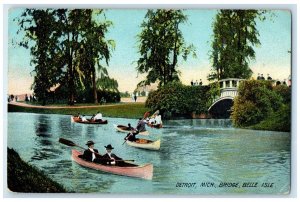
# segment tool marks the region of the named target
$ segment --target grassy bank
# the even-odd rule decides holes
[[[146,111],[150,110],[144,106],[144,103],[123,103],[125,104],[105,105],[99,105],[98,107],[88,108],[70,108],[70,107],[54,109],[44,108],[39,108],[27,107],[19,106],[8,104],[8,112],[23,112],[30,113],[51,114],[64,114],[68,115],[80,113],[86,115],[92,115],[99,111],[103,114],[104,117],[109,117],[128,118],[132,118],[136,119],[142,117]]]
[[[56,182],[55,182],[48,177],[36,168],[28,164],[21,159],[17,152],[12,149],[8,148],[7,159],[7,175],[8,187],[11,191],[15,192],[32,193],[63,193],[67,192],[66,189]]]

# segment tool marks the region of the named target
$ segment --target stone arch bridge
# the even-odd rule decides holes
[[[230,78],[226,79],[223,79],[218,81],[220,88],[220,96],[215,98],[213,101],[212,105],[209,107],[208,112],[211,114],[213,118],[228,118],[230,117],[231,109],[232,105],[233,107],[233,103],[234,97],[236,97],[238,93],[238,87],[241,81],[245,80],[244,79]]]

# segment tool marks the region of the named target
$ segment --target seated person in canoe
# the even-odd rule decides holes
[[[154,127],[158,127],[162,124],[161,115],[157,114],[157,110],[156,113],[151,116],[149,120],[148,118],[147,121],[148,126]]]
[[[86,115],[81,115],[83,116],[80,116],[81,121],[86,122],[88,121],[86,117],[84,116]]]
[[[129,133],[127,135],[124,139],[125,140],[133,142],[135,142],[140,139],[136,138],[136,134],[137,136],[139,132],[140,131],[134,130]]]
[[[117,127],[123,130],[128,131],[134,130],[136,129],[132,127],[130,123],[128,123],[128,126],[122,125],[118,125]]]
[[[106,154],[103,155],[101,159],[102,163],[106,165],[116,165],[117,163],[116,159],[117,160],[122,160],[122,158],[121,158],[116,155],[112,153],[113,148],[114,149],[111,145],[111,144],[106,145],[108,146],[104,146],[106,149]]]
[[[161,116],[162,115],[157,115],[155,118],[155,125],[160,125],[162,123]]]
[[[92,117],[91,120],[97,122],[102,121],[102,117],[103,118],[101,113],[98,111],[97,114]]]
[[[127,130],[135,130],[131,125],[129,122],[128,125]]]
[[[88,149],[86,149],[81,157],[82,158],[86,160],[87,161],[89,161],[97,163],[101,163],[102,156],[99,154],[97,149],[94,149],[94,144],[96,144],[92,141],[88,141],[86,144],[88,147]]]

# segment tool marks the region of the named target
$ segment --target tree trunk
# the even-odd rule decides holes
[[[172,66],[170,71],[169,80],[172,81],[173,79],[173,72],[175,72],[175,67],[177,63],[177,54],[176,49],[177,51],[177,46],[178,30],[178,23],[176,23],[175,26],[175,33],[174,44],[173,55],[173,59]]]
[[[92,71],[92,82],[93,88],[94,102],[96,104],[98,104],[97,92],[96,81],[96,75],[95,68],[93,68]]]
[[[74,106],[74,74],[72,62],[72,49],[70,43],[71,45],[70,37],[68,33],[68,51],[67,49],[68,53],[68,68],[69,66],[68,76],[69,98],[69,102],[68,104],[72,106],[73,104]]]

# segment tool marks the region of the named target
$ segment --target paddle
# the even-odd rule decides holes
[[[59,138],[59,142],[68,146],[75,146],[80,148],[84,150],[87,148],[85,148],[80,146],[69,140],[63,138]],[[96,156],[101,157],[102,157],[100,154],[93,151],[90,151],[96,155]]]
[[[63,138],[59,138],[59,142],[68,146],[75,146],[85,150],[86,148],[80,146],[69,140]],[[135,161],[133,160],[114,160],[117,161]],[[93,152],[94,154],[100,156],[98,157],[102,157],[99,153]],[[108,160],[107,158],[106,160]]]
[[[127,138],[123,143],[122,145],[126,144],[124,143],[127,142],[129,137],[133,135],[133,133],[131,133],[135,130],[132,130],[130,135],[127,137],[126,135]],[[137,131],[137,135],[139,133],[138,129]]]
[[[63,138],[59,138],[59,142],[68,146],[75,146],[85,150],[85,148],[75,144],[75,143],[69,140]]]
[[[126,144],[124,143],[127,142],[127,140],[125,140],[122,144],[122,145]]]

